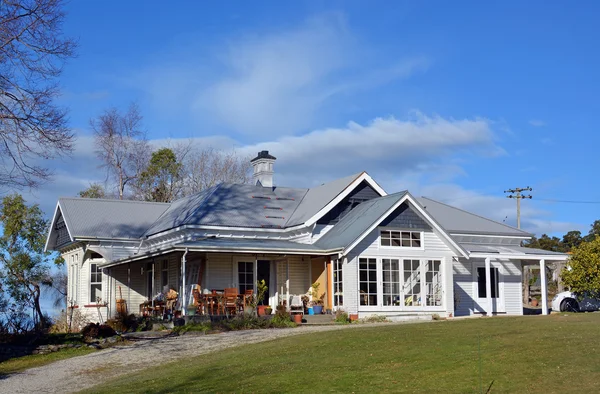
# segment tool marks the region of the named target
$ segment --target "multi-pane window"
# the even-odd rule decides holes
[[[333,263],[333,275],[334,297],[334,306],[343,306],[343,289],[342,266],[342,260],[336,259]]]
[[[403,262],[403,283],[404,305],[407,306],[419,306],[422,304],[421,299],[421,273],[420,260],[414,259],[405,259]]]
[[[239,292],[243,293],[247,290],[254,290],[254,262],[238,262],[238,274]]]
[[[382,273],[383,295],[383,306],[400,306],[401,299],[400,290],[400,261],[397,259],[382,259]]]
[[[479,298],[487,298],[486,282],[485,267],[478,267],[477,270],[478,294]],[[493,268],[493,266],[490,270],[491,288],[491,298],[498,298],[499,290],[499,286],[498,279],[499,277],[498,272],[498,268]]]
[[[380,242],[381,246],[401,247],[412,248],[421,248],[422,244],[421,236],[421,232],[406,231],[381,230],[380,235]]]
[[[360,305],[369,306],[374,306],[378,305],[377,282],[377,260],[374,258],[361,258],[359,260],[359,273],[360,301]]]
[[[102,298],[102,270],[98,264],[91,263],[90,266],[90,302],[95,303]]]
[[[426,304],[428,306],[442,306],[442,286],[440,269],[441,265],[441,260],[428,260],[425,275]]]

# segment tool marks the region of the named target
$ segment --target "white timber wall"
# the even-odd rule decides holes
[[[478,299],[478,288],[476,268],[485,266],[485,259],[471,259],[469,260],[461,259],[453,264],[455,283],[456,303],[458,304],[456,310],[456,316],[466,316],[485,312],[488,306],[486,299]],[[494,312],[502,314],[513,315],[523,315],[522,294],[522,269],[521,262],[517,260],[499,259],[491,259],[490,263],[492,268],[497,268],[499,275],[499,288],[500,292],[498,301],[494,303]]]
[[[379,237],[381,228],[376,228],[367,236],[352,250],[348,254],[347,259],[343,264],[344,302],[343,309],[350,313],[358,313],[360,317],[376,314],[390,316],[412,314],[429,314],[436,313],[446,316],[454,312],[453,300],[454,296],[452,262],[455,254],[434,231],[423,231],[423,249],[381,247]],[[376,258],[378,267],[381,266],[381,258],[391,258],[402,259],[406,258],[425,259],[434,259],[442,261],[441,273],[442,277],[442,306],[436,307],[407,307],[373,306],[365,307],[359,305],[359,288],[358,265],[359,257],[367,257]],[[400,277],[402,283],[403,278],[401,262]],[[382,299],[379,295],[378,300],[381,305]],[[383,279],[378,276],[378,283]],[[408,228],[406,231],[415,231]]]

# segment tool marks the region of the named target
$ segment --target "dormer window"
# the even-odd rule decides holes
[[[385,230],[381,230],[380,235],[380,245],[387,247],[417,248],[422,248],[422,233],[419,231],[405,231]]]

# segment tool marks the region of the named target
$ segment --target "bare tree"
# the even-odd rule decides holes
[[[214,186],[219,183],[248,183],[251,179],[251,167],[250,158],[240,156],[235,150],[227,151],[222,151],[209,148],[200,149],[193,146],[183,160],[183,173],[184,178],[183,195],[189,195]]]
[[[141,127],[142,117],[136,104],[131,104],[126,112],[122,113],[116,108],[109,109],[97,118],[90,121],[95,137],[95,141],[97,148],[96,152],[102,163],[101,167],[107,168],[107,177],[112,177],[117,185],[119,199],[123,199],[127,185],[136,179],[146,167],[151,154],[151,149],[145,139],[145,135]]]
[[[73,40],[62,37],[62,27],[64,19],[61,0],[0,0],[0,186],[11,187],[35,187],[50,177],[51,172],[39,163],[39,159],[49,159],[70,153],[73,148],[74,136],[67,126],[66,111],[53,103],[54,98],[60,93],[55,79],[60,76],[63,64],[68,58],[73,57],[76,45]]]

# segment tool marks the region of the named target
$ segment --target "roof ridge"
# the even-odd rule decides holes
[[[105,198],[96,198],[74,197],[59,197],[59,201],[62,200],[86,201],[97,201],[106,202],[129,203],[143,204],[164,205],[170,205],[173,203],[159,202],[148,201],[130,200],[111,199]]]
[[[465,213],[479,218],[484,220],[489,221],[494,223],[508,228],[512,230],[516,230],[524,234],[531,235],[533,235],[532,234],[522,230],[494,220],[485,217],[453,206],[433,199],[425,196],[421,196],[421,198],[426,199],[445,206]]]

